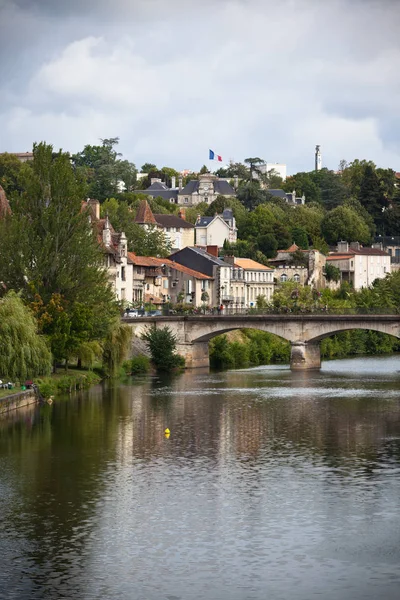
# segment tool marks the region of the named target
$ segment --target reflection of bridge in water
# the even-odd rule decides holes
[[[304,314],[300,315],[292,314],[238,315],[230,315],[164,316],[156,317],[124,318],[123,321],[131,326],[135,336],[140,336],[149,326],[162,327],[168,326],[177,339],[177,351],[185,357],[187,368],[209,367],[208,341],[216,336],[237,329],[251,328],[275,334],[291,343],[291,366],[292,370],[319,369],[321,365],[320,350],[320,341],[324,338],[346,330],[359,329],[376,331],[400,338],[400,315],[372,314],[346,314]]]

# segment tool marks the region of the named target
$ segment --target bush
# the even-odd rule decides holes
[[[40,395],[45,399],[47,399],[55,395],[56,391],[56,387],[53,382],[48,381],[38,380],[37,384],[39,389]]]
[[[146,343],[150,351],[153,363],[156,369],[161,372],[167,372],[179,368],[183,368],[185,363],[184,358],[179,356],[175,351],[176,349],[176,338],[168,327],[158,328],[154,325],[145,332],[142,336],[142,338]]]
[[[140,354],[125,362],[124,362],[123,366],[124,372],[128,375],[139,375],[148,373],[150,369],[150,360],[146,355]]]

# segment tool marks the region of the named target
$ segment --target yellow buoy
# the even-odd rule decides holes
[[[165,433],[165,438],[168,439],[170,438],[170,434],[168,433],[169,434]]]
[[[164,432],[167,436],[168,435],[170,434],[170,431],[167,427]]]

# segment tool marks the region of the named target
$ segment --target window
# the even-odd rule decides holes
[[[280,278],[281,283],[282,282],[286,282],[288,278],[286,274],[282,274]]]
[[[204,200],[206,202],[208,202],[208,197],[205,197]]]
[[[125,300],[126,296],[126,291],[125,289],[121,289],[121,300]]]
[[[185,198],[184,200],[184,204],[185,202],[187,205],[188,201],[188,198]]]
[[[121,268],[121,279],[122,281],[126,281],[125,267],[123,265]]]
[[[168,289],[168,280],[165,279],[163,282],[163,287],[164,289]]]
[[[141,274],[142,272],[142,271],[141,267],[137,267],[137,274]]]
[[[296,273],[297,274],[294,274],[293,278],[294,282],[300,282],[300,275]]]
[[[150,289],[150,285],[148,283],[146,286],[147,291],[148,290]]]

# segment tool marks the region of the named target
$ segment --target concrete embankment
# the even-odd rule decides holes
[[[33,404],[37,404],[39,400],[37,395],[33,389],[14,393],[9,393],[11,394],[0,398],[0,415],[19,408]]]

